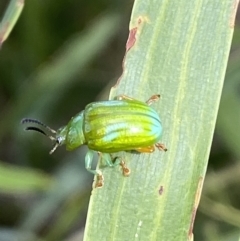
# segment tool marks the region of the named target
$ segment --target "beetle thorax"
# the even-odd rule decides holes
[[[66,149],[68,150],[72,150],[86,143],[85,137],[83,133],[83,121],[84,116],[83,115],[83,111],[73,117],[72,118],[66,127],[65,138],[64,142],[66,145]]]

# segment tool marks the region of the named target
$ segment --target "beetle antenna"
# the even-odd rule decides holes
[[[26,127],[25,130],[32,130],[40,133],[48,137],[51,141],[55,141],[55,144],[49,153],[50,154],[52,154],[57,148],[60,144],[58,139],[55,137],[47,134],[46,132],[39,128],[34,126],[28,126],[30,127]],[[50,128],[50,127],[35,119],[32,119],[26,118],[21,121],[22,124],[27,123],[32,123],[37,124],[45,128],[51,132],[51,133],[56,134],[56,131]]]
[[[44,127],[51,132],[51,133],[56,134],[56,131],[51,128],[50,127],[35,119],[26,118],[21,121],[22,124],[27,123],[34,123]],[[40,130],[39,128],[38,132]],[[40,132],[42,133],[41,130]],[[46,136],[48,136],[47,134]]]
[[[56,150],[59,145],[59,142],[57,141],[49,153],[50,155]]]
[[[27,123],[34,123],[39,125],[45,128],[51,132],[51,133],[56,134],[56,131],[52,129],[46,125],[39,121],[38,120],[25,118],[21,122],[22,124]],[[36,131],[48,137],[50,140],[55,141],[56,141],[56,137],[49,135],[44,131],[41,129],[37,127],[33,126],[28,126],[30,127],[26,127],[25,130],[31,130]]]
[[[37,127],[28,127],[24,129],[27,130],[33,130],[43,134],[43,135],[47,136],[47,134],[41,129]]]

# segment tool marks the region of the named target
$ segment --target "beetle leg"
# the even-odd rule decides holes
[[[86,152],[85,161],[85,167],[87,170],[88,171],[93,174],[96,175],[97,180],[96,181],[95,187],[97,188],[98,187],[102,187],[104,182],[104,179],[101,171],[99,170],[93,170],[91,167],[93,159],[94,151],[92,150],[88,150],[87,154]]]
[[[117,96],[113,99],[120,100],[136,100],[134,98],[124,95],[119,95]]]
[[[150,105],[155,102],[159,100],[160,96],[160,95],[157,94],[152,96],[145,102],[149,105]]]
[[[122,160],[121,159],[120,163],[119,163],[122,168],[123,174],[125,176],[129,176],[131,171],[126,165],[124,161]]]
[[[157,150],[164,151],[165,151],[166,153],[167,149],[164,144],[160,143],[156,143],[155,146],[159,149]]]
[[[113,159],[111,155],[107,153],[103,153],[102,155],[104,160],[105,161],[107,166],[114,167],[120,165],[122,169],[122,171],[124,176],[129,176],[130,174],[130,170],[126,165],[124,161],[119,157],[117,157]]]
[[[112,157],[111,154],[107,153],[101,153],[102,159],[105,163],[106,165],[110,167],[114,167],[120,164],[120,161],[118,161],[119,158],[118,157],[114,159],[114,162]]]
[[[99,188],[103,187],[104,183],[104,178],[100,170],[99,173],[97,176],[96,183],[95,184],[95,188]]]
[[[145,147],[137,148],[135,150],[142,153],[152,153],[155,149],[154,145]]]
[[[145,147],[137,148],[135,150],[142,153],[151,153],[155,150],[154,145],[153,146],[149,146]],[[160,143],[156,143],[155,146],[158,150],[163,151],[167,151],[167,149],[164,144]]]
[[[111,163],[112,162],[114,166],[120,165],[122,169],[123,175],[125,176],[129,176],[131,171],[130,170],[126,165],[124,161],[123,162],[122,158],[118,157],[115,157],[114,159],[114,163],[111,159]]]
[[[159,100],[160,96],[161,95],[156,94],[152,96],[145,102],[149,105],[150,105],[155,102]],[[120,95],[118,96],[117,96],[113,99],[120,100],[137,100],[133,98],[125,95]]]
[[[87,154],[86,152],[85,161],[85,167],[87,170],[88,171],[93,174],[95,175],[99,175],[98,174],[97,170],[93,170],[91,167],[93,159],[94,151],[92,150],[88,150]]]

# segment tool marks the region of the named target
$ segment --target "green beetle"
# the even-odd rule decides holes
[[[133,150],[141,153],[150,153],[154,151],[156,146],[160,150],[166,151],[167,150],[163,144],[159,143],[162,133],[162,125],[158,114],[150,105],[159,99],[160,95],[154,95],[145,103],[124,95],[120,95],[113,100],[108,101],[94,102],[87,105],[85,109],[72,118],[67,125],[62,127],[57,131],[54,130],[37,120],[27,118],[22,120],[22,123],[34,123],[43,127],[54,135],[49,135],[44,131],[38,127],[32,126],[27,127],[26,130],[32,130],[37,131],[49,137],[55,143],[53,148],[50,152],[51,155],[58,146],[65,144],[67,150],[71,151],[82,145],[87,145],[89,149],[85,157],[85,166],[87,170],[97,176],[96,187],[103,187],[103,176],[101,170],[93,170],[91,167],[94,151],[97,151],[105,162],[107,166],[112,166],[121,165],[125,176],[129,175],[130,171],[119,157],[113,160],[111,153],[122,151],[131,151]]]

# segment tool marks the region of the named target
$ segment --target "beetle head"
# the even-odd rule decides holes
[[[34,126],[29,126],[25,128],[25,130],[29,130],[36,131],[46,136],[52,141],[54,142],[54,146],[53,147],[49,153],[52,154],[57,148],[59,146],[63,144],[65,140],[65,136],[59,134],[63,132],[59,132],[65,128],[61,128],[57,133],[56,131],[52,129],[48,126],[37,120],[33,119],[26,118],[21,121],[22,124],[27,123],[32,123],[41,127],[43,127],[41,128]],[[48,131],[51,134],[47,134],[47,132],[42,129],[43,128]]]

